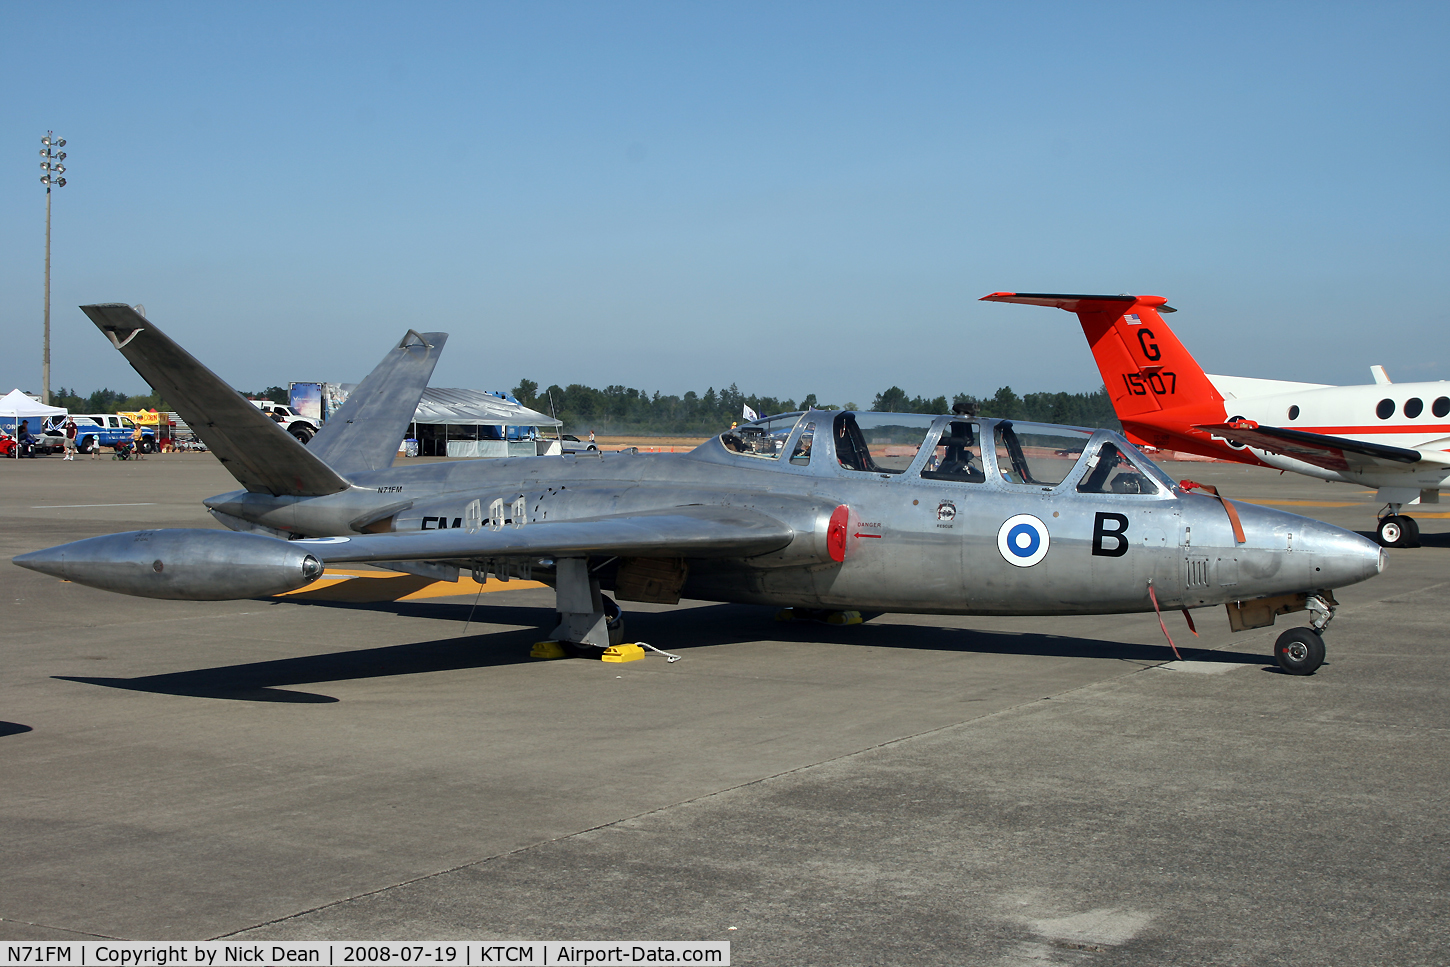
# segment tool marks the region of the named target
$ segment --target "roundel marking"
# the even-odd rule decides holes
[[[999,527],[998,540],[999,552],[1008,563],[1020,567],[1029,567],[1038,563],[1045,557],[1049,549],[1050,541],[1048,530],[1043,522],[1035,516],[1023,514],[1010,517]]]

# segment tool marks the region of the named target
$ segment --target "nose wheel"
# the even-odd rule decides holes
[[[1310,628],[1296,628],[1287,631],[1280,635],[1275,644],[1274,655],[1279,666],[1285,673],[1293,675],[1311,675],[1323,664],[1325,657],[1325,646],[1322,636]]]
[[[1420,546],[1418,523],[1411,517],[1398,514],[1392,514],[1379,520],[1377,531],[1378,540],[1383,546],[1400,548]]]

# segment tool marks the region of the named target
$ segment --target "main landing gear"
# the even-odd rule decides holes
[[[585,558],[559,559],[556,564],[556,591],[559,622],[550,634],[550,640],[538,642],[533,646],[532,657],[544,658],[581,657],[615,662],[636,660],[646,655],[640,645],[624,643],[624,616],[616,602],[600,591],[599,581],[591,575]]]
[[[1274,647],[1274,656],[1281,670],[1290,675],[1311,675],[1324,663],[1326,652],[1322,634],[1334,616],[1335,606],[1319,595],[1311,595],[1305,604],[1311,616],[1311,628],[1297,628],[1286,631],[1279,636]]]
[[[1380,518],[1377,529],[1377,537],[1380,544],[1387,547],[1407,548],[1420,546],[1418,523],[1411,517],[1393,512],[1387,516]],[[1398,506],[1391,505],[1393,511],[1398,511]]]

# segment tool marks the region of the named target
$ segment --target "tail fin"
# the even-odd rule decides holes
[[[310,443],[308,449],[338,471],[347,474],[383,469],[391,466],[407,427],[413,419],[419,402],[448,338],[448,334],[439,332],[421,333],[410,330],[403,338],[349,396],[347,402],[327,422]]]
[[[1158,312],[1174,312],[1162,296],[1060,296],[1048,293],[1012,293],[1001,291],[983,297],[982,302],[1014,302],[1037,306],[1055,306],[1077,314],[1115,413],[1126,428],[1136,422],[1199,424],[1224,413],[1224,398]],[[1173,420],[1159,415],[1174,409]]]
[[[82,311],[102,330],[143,379],[175,409],[230,472],[250,492],[283,495],[317,496],[346,490],[349,482],[130,306],[122,303],[81,306]]]

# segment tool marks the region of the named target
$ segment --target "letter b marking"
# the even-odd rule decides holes
[[[1118,513],[1098,512],[1095,516],[1092,549],[1092,556],[1120,557],[1128,551],[1128,542],[1125,535],[1129,522],[1126,516]],[[1105,540],[1114,542],[1113,546],[1105,546]],[[1117,525],[1109,528],[1110,523]]]

